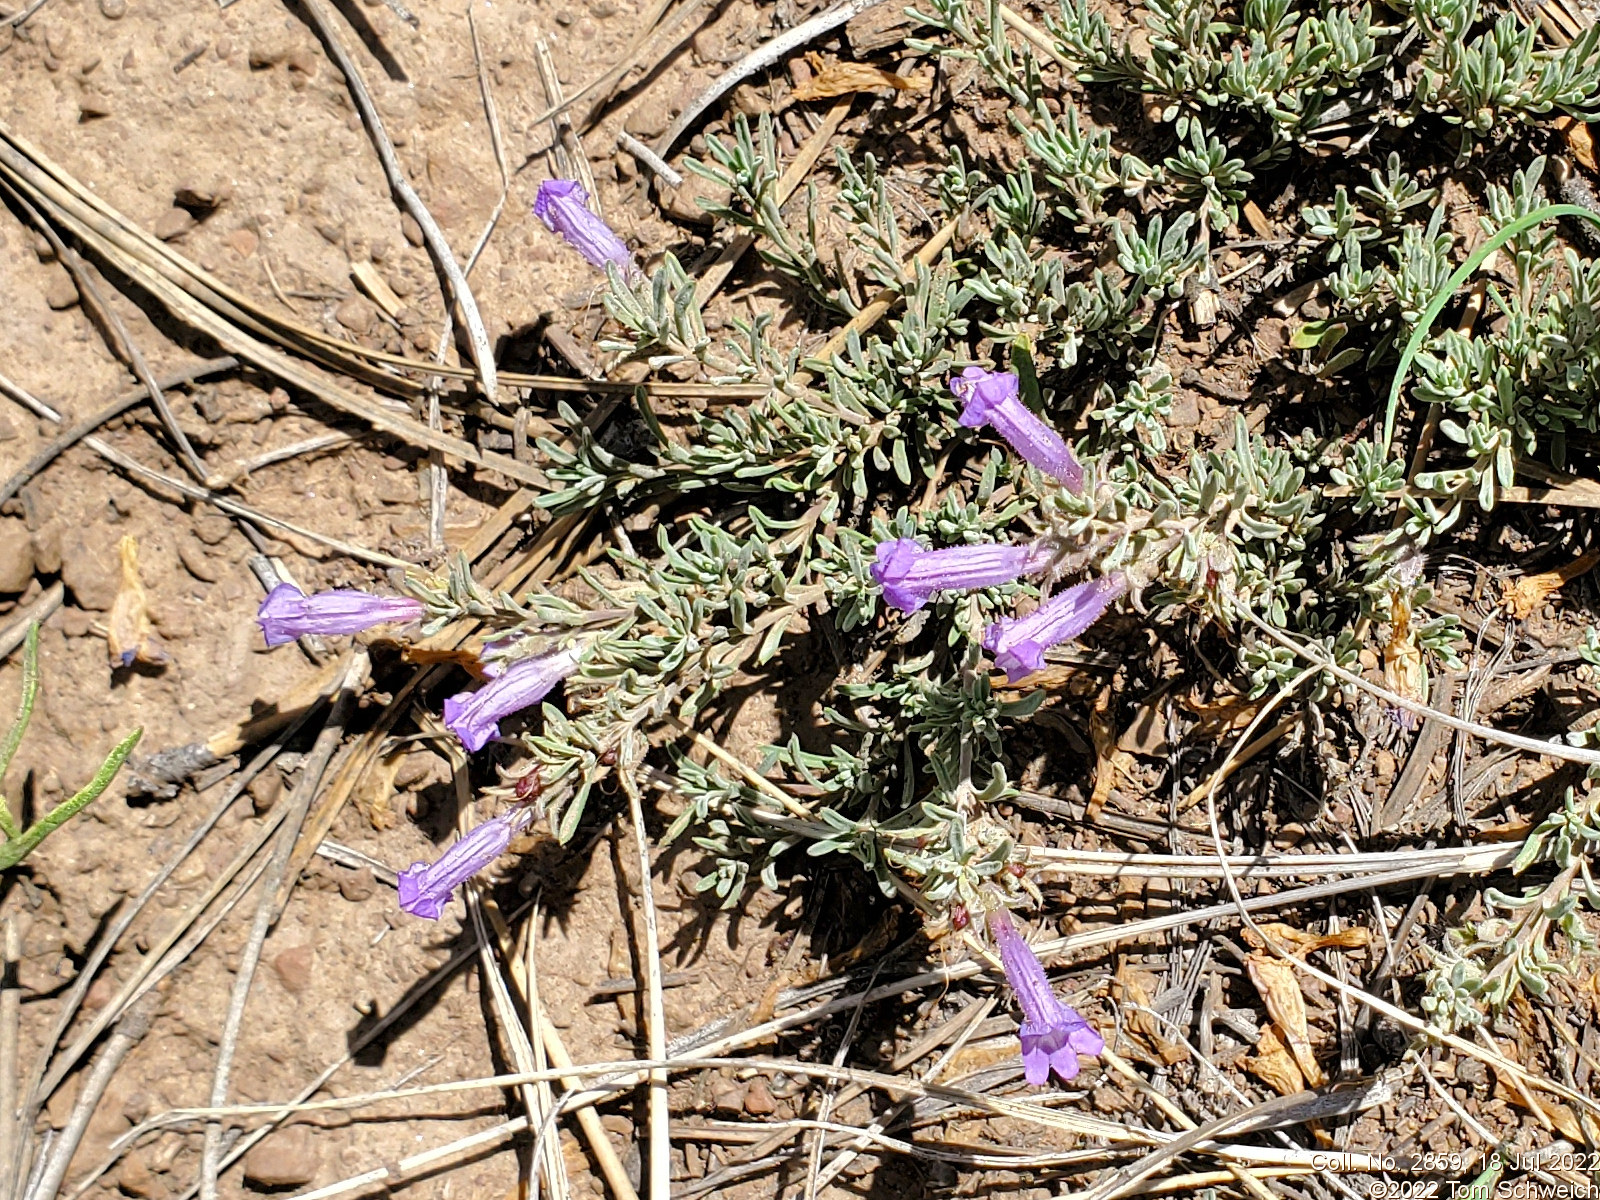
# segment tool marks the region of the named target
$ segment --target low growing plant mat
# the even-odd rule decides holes
[[[0,376],[50,436],[0,473],[25,520],[39,523],[33,483],[88,450],[166,505],[219,511],[247,544],[254,627],[231,607],[226,632],[265,664],[312,660],[298,685],[231,724],[137,761],[129,795],[177,805],[227,783],[217,808],[75,966],[32,1056],[21,1056],[16,966],[1,989],[0,1198],[50,1200],[113,1182],[131,1196],[215,1196],[283,1187],[301,1200],[436,1183],[508,1150],[522,1194],[711,1195],[1358,1196],[1519,1180],[1543,1189],[1592,1187],[1599,1144],[1600,627],[1594,499],[1600,452],[1600,230],[1587,121],[1600,117],[1600,26],[1468,0],[1012,5],[974,0],[759,12],[762,34],[712,52],[725,15],[688,0],[644,14],[618,63],[585,62],[535,29],[543,148],[509,155],[494,95],[506,83],[471,18],[470,59],[500,178],[492,215],[466,233],[413,157],[371,38],[315,4],[314,25],[434,281],[402,301],[371,253],[327,321],[306,320],[267,270],[277,307],[188,257],[178,237],[152,236],[22,133],[0,125],[0,190],[33,225],[144,390],[95,399],[87,425]],[[292,902],[329,862],[352,905],[382,897],[384,937],[433,929],[448,952],[386,1012],[365,990],[347,1053],[298,1090],[245,1088],[258,967],[298,995],[313,972],[268,949]],[[100,1106],[220,927],[234,940],[202,1086],[94,1141]],[[423,480],[419,533],[372,539],[311,487],[257,497],[250,478],[374,453],[377,440]],[[486,1034],[479,1077],[328,1081],[405,1031],[470,963]],[[270,410],[338,426],[224,457],[165,395],[214,376],[267,381]],[[159,678],[176,658],[150,545],[128,533],[107,628],[112,670]],[[539,962],[608,853],[620,909],[583,1006],[547,1007]],[[491,347],[493,285],[472,272],[508,227],[580,288]],[[434,1104],[474,1125],[296,1174],[268,1155],[319,1121],[421,1121]],[[210,858],[205,888],[132,953],[123,936],[257,778],[284,780],[294,782]],[[0,805],[1,914],[20,914],[28,853],[108,788],[142,732],[135,729],[82,789],[27,827]],[[183,373],[149,368],[119,310],[135,305],[186,331]],[[41,583],[13,606],[25,626],[20,719],[0,753],[4,776],[36,703]],[[694,62],[719,64],[658,113],[633,108],[669,73],[691,17]],[[151,404],[139,454],[94,432]],[[119,1163],[173,1146],[153,1186]],[[668,1001],[712,976],[699,1009]]]

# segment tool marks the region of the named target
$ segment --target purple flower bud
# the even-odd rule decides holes
[[[284,583],[274,588],[260,605],[257,618],[268,646],[284,644],[307,634],[334,635],[354,634],[379,624],[410,622],[421,618],[425,608],[420,601],[406,597],[382,597],[351,589],[337,589],[306,596],[292,584]]]
[[[996,665],[1005,671],[1013,683],[1044,667],[1044,651],[1051,647],[1080,635],[1100,617],[1111,603],[1127,590],[1126,580],[1119,572],[1077,585],[1053,597],[1028,616],[1018,619],[1004,618],[990,625],[985,631],[982,645],[993,655]]]
[[[501,718],[536,704],[577,667],[579,655],[575,649],[565,649],[521,660],[509,666],[489,683],[473,692],[457,694],[443,702],[444,723],[458,737],[469,752],[476,752],[499,734],[498,722]]]
[[[1042,545],[967,545],[928,551],[911,539],[895,539],[879,543],[871,571],[889,606],[911,613],[923,607],[934,592],[967,590],[1012,582],[1019,576],[1040,571],[1049,563],[1050,549]]]
[[[624,273],[637,270],[630,251],[605,222],[587,207],[587,194],[578,182],[566,180],[549,180],[541,183],[533,208],[534,214],[582,255],[591,265],[604,269],[606,262],[615,262]]]
[[[457,841],[435,863],[417,862],[398,875],[399,906],[409,914],[432,920],[439,918],[457,886],[495,861],[508,847],[513,836],[527,820],[526,809],[484,821]]]
[[[990,424],[1023,459],[1060,482],[1072,493],[1081,493],[1084,484],[1082,468],[1064,440],[1021,401],[1017,374],[991,372],[972,366],[950,381],[951,392],[965,404],[959,420],[963,427],[977,428]]]
[[[988,914],[989,929],[997,945],[1006,977],[1015,993],[1024,1016],[1019,1032],[1026,1080],[1031,1087],[1046,1084],[1052,1069],[1064,1082],[1074,1079],[1079,1072],[1078,1055],[1094,1056],[1104,1052],[1104,1040],[1077,1011],[1060,1001],[1052,990],[1041,963],[1015,927],[1006,911],[1000,908]]]

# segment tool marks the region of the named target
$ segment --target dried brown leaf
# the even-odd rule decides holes
[[[808,56],[816,73],[811,79],[793,89],[792,95],[795,100],[804,101],[836,97],[852,93],[874,91],[887,88],[903,91],[923,91],[927,85],[926,79],[906,77],[866,64],[844,62],[823,62],[818,54]]]
[[[1600,550],[1593,550],[1557,570],[1519,578],[1506,584],[1500,601],[1506,613],[1514,619],[1525,620],[1552,594],[1564,584],[1588,572],[1600,561]]]
[[[1372,932],[1364,926],[1352,926],[1334,934],[1311,934],[1282,923],[1262,923],[1261,929],[1282,947],[1300,957],[1320,949],[1330,948],[1351,949],[1364,947],[1370,944]],[[1254,950],[1266,949],[1265,941],[1247,926],[1242,935]]]
[[[1597,167],[1594,141],[1589,125],[1566,115],[1557,119],[1556,126],[1562,132],[1569,151],[1577,162],[1588,171],[1600,173],[1600,167]]]
[[[1292,1095],[1306,1090],[1304,1080],[1294,1058],[1284,1047],[1274,1028],[1270,1025],[1263,1029],[1256,1045],[1256,1053],[1245,1060],[1245,1067],[1265,1082],[1281,1095]]]
[[[1581,1123],[1576,1113],[1567,1105],[1554,1099],[1540,1098],[1539,1107],[1562,1136],[1578,1144],[1585,1144],[1587,1140]],[[1514,1084],[1508,1082],[1496,1069],[1496,1078],[1493,1093],[1495,1098],[1528,1111],[1533,1111],[1523,1091]]]
[[[1291,964],[1275,956],[1252,954],[1245,959],[1248,973],[1261,996],[1281,1038],[1293,1055],[1302,1076],[1313,1087],[1322,1086],[1326,1079],[1315,1057],[1310,1041],[1305,1005],[1296,970]]]
[[[169,662],[168,656],[152,626],[148,612],[147,598],[138,573],[138,542],[133,536],[127,535],[120,540],[118,549],[121,561],[121,582],[112,607],[108,624],[107,643],[111,664],[114,669],[132,666],[135,662],[151,665],[160,665]]]
[[[1275,239],[1278,235],[1270,220],[1253,200],[1247,200],[1243,208],[1243,214],[1252,230],[1258,238],[1269,239]]]
[[[403,751],[378,760],[369,766],[358,781],[352,796],[357,809],[367,820],[374,830],[383,831],[395,828],[399,822],[390,802],[395,790],[395,781],[405,756]]]
[[[1146,1010],[1151,1008],[1150,990],[1156,981],[1151,976],[1134,968],[1125,961],[1120,965],[1113,982],[1120,1002],[1131,1005],[1123,1030],[1147,1052],[1147,1058],[1170,1066],[1188,1057],[1187,1050],[1162,1037],[1159,1023]]]
[[[1135,766],[1132,756],[1117,748],[1115,732],[1111,722],[1113,691],[1108,685],[1099,694],[1090,715],[1090,729],[1097,760],[1093,790],[1086,807],[1086,815],[1090,821],[1096,820],[1117,781],[1119,773],[1126,774]]]

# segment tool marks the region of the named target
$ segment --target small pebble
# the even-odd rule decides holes
[[[196,224],[195,218],[184,208],[174,207],[169,209],[157,219],[153,231],[157,238],[164,241],[176,240],[189,232]]]
[[[302,1187],[312,1182],[320,1165],[320,1156],[311,1130],[306,1125],[293,1125],[272,1134],[248,1153],[244,1160],[244,1175],[247,1183],[259,1189]]]
[[[338,880],[338,887],[341,894],[346,900],[353,902],[361,902],[370,898],[376,892],[376,882],[370,867],[363,867],[356,871],[342,873]]]
[[[254,812],[259,815],[269,811],[281,797],[284,787],[283,776],[279,770],[270,768],[258,774],[246,788],[250,795]]]
[[[136,1197],[150,1197],[160,1189],[142,1153],[134,1151],[123,1160],[117,1176],[117,1186],[125,1194]]]
[[[58,311],[67,309],[79,303],[79,295],[77,287],[69,273],[63,267],[52,271],[50,282],[47,286],[44,299],[50,309]]]
[[[234,231],[225,239],[228,246],[242,258],[249,258],[254,254],[259,245],[259,235],[249,228],[242,228]]]
[[[315,963],[314,951],[310,945],[299,945],[284,950],[275,956],[272,962],[273,968],[284,988],[291,993],[298,994],[304,991],[310,984]]]
[[[204,546],[193,538],[186,537],[179,540],[177,549],[180,561],[184,567],[193,577],[202,582],[213,583],[219,579],[219,573],[216,567],[209,559]]]
[[[363,336],[369,333],[377,319],[377,313],[375,307],[363,297],[353,296],[343,301],[335,311],[335,319],[344,327],[358,336]]]
[[[750,1080],[745,1089],[744,1110],[750,1116],[768,1116],[775,1112],[776,1104],[768,1086],[763,1079],[757,1077]]]

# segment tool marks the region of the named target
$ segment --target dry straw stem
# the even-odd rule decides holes
[[[436,449],[478,469],[496,471],[510,479],[547,491],[549,482],[541,471],[506,456],[479,450],[469,442],[439,433],[379,402],[360,396],[247,332],[247,325],[273,336],[279,331],[217,291],[220,286],[208,277],[197,279],[198,269],[166,253],[158,243],[85,190],[4,125],[0,123],[0,173],[8,176],[50,217],[160,301],[174,316],[209,336],[234,355],[339,410],[361,418],[379,430],[412,445]],[[340,370],[371,379],[372,372],[346,350],[336,355],[319,355],[334,362]]]
[[[224,1168],[237,1161],[321,1088],[344,1066],[351,1062],[365,1049],[383,1037],[392,1026],[406,1017],[411,1008],[477,956],[478,949],[475,932],[471,941],[442,966],[405,994],[389,1012],[352,1040],[344,1055],[332,1063],[298,1093],[295,1101],[271,1122],[239,1138],[223,1159]],[[93,1185],[93,1181],[111,1167],[125,1151],[146,1134],[160,1127],[159,1122],[147,1122],[124,1135],[114,1144],[107,1160],[83,1182],[69,1200],[78,1200]],[[195,1184],[176,1199],[192,1200],[198,1190]],[[521,916],[530,905],[525,904],[511,915],[513,920]]]
[[[1253,614],[1245,612],[1246,619],[1269,637],[1313,665],[1316,670],[1328,673],[1347,685],[1355,687],[1393,706],[1423,718],[1436,721],[1449,728],[1499,744],[1540,755],[1593,765],[1600,765],[1600,751],[1569,745],[1562,741],[1531,738],[1462,719],[1420,703],[1369,681],[1326,659],[1292,637],[1275,629]]]
[[[1238,916],[1271,952],[1293,968],[1394,1021],[1414,1033],[1424,1035],[1489,1065],[1521,1088],[1545,1091],[1600,1116],[1600,1102],[1556,1081],[1537,1076],[1498,1052],[1493,1046],[1483,1048],[1463,1038],[1436,1030],[1409,1012],[1312,965],[1286,950],[1273,936],[1256,923],[1240,893],[1237,879],[1228,864],[1214,793],[1207,796],[1207,813],[1218,862],[1224,867],[1224,879]],[[1278,702],[1293,693],[1305,680],[1323,670],[1421,715],[1454,722],[1455,726],[1497,740],[1516,738],[1511,744],[1525,743],[1542,753],[1547,744],[1451,718],[1372,684],[1328,662],[1287,636],[1279,634],[1259,619],[1247,613],[1251,621],[1312,664],[1261,710],[1235,743],[1236,751]]]
[[[529,125],[539,125],[603,90],[603,94],[598,95],[581,124],[585,133],[593,126],[605,104],[616,94],[616,86],[631,68],[647,63],[641,77],[648,78],[655,68],[674,49],[669,43],[653,51],[648,60],[644,59],[644,50],[656,37],[667,38],[680,28],[687,19],[707,6],[710,0],[688,0],[663,21],[671,0],[656,0],[655,5],[640,26],[640,30],[618,61],[601,76],[535,118]]]
[[[359,440],[359,435],[336,431],[270,449],[208,474],[203,482],[207,488],[216,491],[233,487],[240,481],[262,467],[300,457],[314,455],[327,450],[338,449]]]
[[[5,189],[17,202],[41,235],[49,242],[58,260],[69,272],[91,317],[96,318],[114,354],[127,364],[145,389],[151,402],[176,449],[178,459],[196,480],[203,480],[206,473],[203,463],[177,421],[157,380],[121,318],[107,301],[77,252],[63,241],[53,227],[24,196],[7,183]]]
[[[220,1041],[211,1094],[213,1104],[225,1103],[229,1088],[231,1068],[250,990],[266,938],[279,914],[277,898],[292,859],[295,843],[328,764],[337,749],[370,665],[365,649],[350,653],[341,685],[334,698],[328,719],[302,766],[302,774],[291,797],[281,806],[287,814],[268,864],[250,933],[238,964]],[[215,1200],[222,1148],[220,1125],[213,1123],[206,1127],[200,1175],[200,1193],[204,1200]]]
[[[874,1071],[785,1058],[684,1056],[658,1060],[624,1060],[396,1089],[294,1105],[262,1104],[172,1110],[146,1123],[143,1129],[187,1125],[196,1121],[227,1118],[268,1117],[333,1110],[348,1110],[424,1097],[478,1090],[498,1090],[557,1079],[563,1074],[594,1078],[596,1082],[563,1098],[562,1110],[590,1101],[591,1096],[611,1096],[640,1085],[651,1073],[738,1070],[781,1072],[817,1080],[859,1085],[897,1099],[909,1097],[938,1101],[992,1116],[1004,1117],[1089,1138],[1103,1138],[1111,1145],[1086,1151],[1087,1156],[1107,1157],[1141,1147],[1159,1147],[1179,1139],[1177,1134],[1144,1128],[1032,1101],[989,1095],[954,1085],[942,1085]],[[1333,1115],[1361,1101],[1357,1093],[1343,1088],[1337,1092],[1302,1093],[1250,1115],[1251,1130],[1291,1125]],[[1187,1144],[1231,1161],[1305,1168],[1324,1156],[1312,1150],[1223,1143],[1207,1136]],[[1346,1171],[1373,1171],[1378,1157],[1355,1152],[1339,1165]],[[348,1190],[352,1180],[294,1198],[304,1200]],[[496,1129],[522,1129],[526,1123],[520,1117]],[[859,1127],[840,1127],[851,1136],[860,1135]],[[372,1173],[357,1178],[370,1181]]]
[[[689,102],[681,113],[655,143],[654,150],[663,158],[668,157],[679,138],[714,102],[744,79],[780,61],[800,47],[842,25],[884,0],[846,0],[841,3],[766,43],[738,61]]]
[[[871,1142],[913,1109],[914,1102],[905,1098],[873,1122],[843,1148],[816,1177],[816,1189],[827,1187]],[[993,1010],[999,1000],[995,995],[975,1001],[945,1025],[960,1023],[951,1046],[920,1075],[920,1083],[934,1083],[949,1064],[954,1061],[976,1033],[979,1026]],[[848,1088],[840,1096],[840,1104],[845,1103],[854,1093]],[[941,1036],[947,1033],[945,1026],[940,1027]],[[895,1066],[904,1070],[897,1059]]]
[[[19,1030],[22,989],[17,979],[17,971],[21,956],[21,938],[15,915],[6,918],[0,934],[0,1195],[9,1195],[11,1190],[7,1184],[22,1138],[18,1100],[18,1084],[17,1071],[20,1064]]]
[[[662,992],[659,934],[652,882],[653,871],[648,834],[644,822],[642,799],[634,768],[630,767],[618,772],[629,800],[630,820],[634,830],[638,862],[639,903],[644,930],[643,965],[647,974],[647,1013],[646,1028],[650,1057],[658,1063],[666,1059],[666,1031]],[[649,1109],[650,1160],[649,1187],[650,1200],[671,1200],[671,1151],[667,1072],[658,1068],[647,1074],[650,1088]],[[572,1100],[576,1093],[569,1093],[563,1100],[563,1107]]]
[[[538,1070],[528,1032],[518,1015],[496,954],[500,943],[490,937],[484,915],[485,905],[480,883],[475,880],[467,884],[467,903],[479,950],[480,972],[489,990],[494,1013],[511,1051],[510,1058],[520,1072],[529,1073]],[[558,1200],[567,1200],[570,1190],[558,1141],[552,1141],[534,1163],[545,1188]],[[549,1095],[547,1083],[525,1084],[519,1088],[530,1127],[543,1119],[550,1110],[544,1102]],[[465,759],[456,764],[454,776],[461,819],[459,832],[465,833],[471,797]],[[522,1184],[537,1196],[540,1186],[538,1181],[524,1180]]]
[[[64,598],[64,585],[58,581],[40,595],[12,619],[0,632],[0,661],[4,660],[25,640],[29,627],[35,622],[42,624],[61,606]]]
[[[238,903],[265,865],[264,860],[212,914],[207,923],[197,924],[216,900],[249,864],[283,819],[283,808],[272,811],[251,839],[216,876],[206,891],[143,958],[138,969],[124,984],[112,1001],[96,1016],[67,1049],[54,1057],[33,1095],[38,1106],[59,1087],[66,1074],[124,1009],[177,967],[195,949],[226,912]]]
[[[228,498],[208,489],[157,472],[95,437],[83,438],[84,443],[109,461],[149,483],[175,491],[187,497],[208,503],[222,511],[326,547],[351,558],[383,566],[409,569],[415,565],[402,559],[311,530]]]
[[[530,1026],[536,1031],[545,1055],[555,1068],[570,1068],[573,1061],[559,1033],[542,1005],[537,984],[536,950],[538,941],[536,931],[540,922],[539,896],[535,896],[532,913],[522,927],[521,935],[525,943],[525,954],[518,956],[510,948],[510,936],[506,922],[492,902],[488,906],[488,914],[494,924],[502,954],[512,965],[513,982],[521,989],[528,1009]],[[617,1155],[598,1113],[591,1105],[576,1111],[580,1129],[616,1200],[638,1200],[626,1168]],[[562,1076],[559,1082],[566,1091],[576,1090],[580,1085],[574,1076]]]
[[[81,1087],[68,1118],[36,1184],[29,1193],[29,1200],[55,1200],[70,1164],[92,1118],[114,1075],[127,1055],[148,1033],[156,1011],[164,999],[160,992],[150,991],[123,1015]]]
[[[554,174],[559,178],[574,179],[582,186],[589,206],[596,216],[604,217],[585,149],[573,130],[571,122],[563,109],[549,118],[556,138],[549,152],[556,168]],[[560,109],[563,97],[559,75],[547,40],[541,31],[533,35],[534,62],[548,103]]]
[[[483,394],[492,401],[496,395],[497,381],[493,352],[472,290],[441,229],[406,177],[358,67],[344,47],[336,25],[321,0],[304,0],[305,10],[318,31],[330,55],[346,79],[349,91],[368,131],[396,200],[417,222],[434,263],[449,282],[455,304],[460,310]]]
[[[816,131],[808,138],[778,182],[777,199],[780,207],[790,198],[820,157],[833,142],[852,106],[854,94],[839,99],[829,111]],[[720,289],[741,258],[757,242],[757,234],[745,232],[735,236],[697,282],[696,297],[703,305]]]
[[[854,318],[832,335],[826,343],[811,357],[816,360],[829,361],[847,346],[851,334],[863,333],[881,319],[903,294],[897,289],[883,289],[866,304]],[[955,235],[957,222],[952,219],[934,233],[903,270],[907,278],[914,277],[915,262],[929,268]],[[812,372],[803,369],[795,373],[794,380],[800,387],[808,384],[815,378]]]
[[[62,1079],[88,1049],[103,1028],[137,998],[134,980],[103,1010],[92,1027],[70,1048],[51,1062],[51,1056],[72,1023],[95,976],[125,932],[164,883],[201,843],[256,775],[271,762],[315,710],[308,706],[276,739],[233,779],[225,794],[176,854],[166,863],[98,941],[66,996],[51,1032],[46,1036],[24,1095],[28,1096],[27,1127]],[[14,1195],[24,1169],[10,1159],[0,1158],[0,1195]],[[172,936],[173,940],[196,919],[217,891],[213,891],[178,925]],[[245,860],[241,857],[232,868],[224,872],[219,884],[223,887]],[[166,947],[160,947],[144,961],[155,964]],[[55,1082],[45,1087],[46,1069]],[[6,1171],[15,1168],[8,1189]],[[261,844],[264,838],[251,845],[250,854]]]
[[[477,378],[470,368],[436,364],[348,342],[266,308],[207,273],[168,244],[150,236],[20,136],[0,122],[0,172],[55,221],[131,277],[130,260],[144,269],[136,276],[142,283],[147,272],[157,274],[225,323],[311,359],[384,392],[409,399],[422,395],[427,378],[439,375],[462,381]],[[759,399],[771,390],[765,385],[714,385],[660,381],[636,385],[619,381],[590,381],[560,376],[503,372],[498,378],[505,386],[557,391],[629,394],[641,386],[652,396],[683,397],[714,395],[727,399]],[[191,310],[176,307],[165,290],[159,294],[166,306],[183,316]]]
[[[1282,852],[1227,856],[1227,866],[1214,854],[1174,855],[1075,850],[1070,848],[1024,847],[1030,871],[1077,876],[1171,879],[1222,879],[1226,870],[1242,880],[1388,872],[1398,868],[1431,865],[1428,870],[1442,874],[1480,874],[1509,867],[1521,847],[1518,843],[1383,852],[1295,854]]]
[[[462,271],[463,280],[470,275],[499,222],[509,192],[509,179],[498,118],[488,80],[471,4],[466,13],[481,97],[500,179],[500,191],[490,216]],[[428,464],[430,512],[428,525],[431,545],[437,550],[445,546],[445,525],[449,480],[442,454],[435,450],[430,452]],[[435,375],[427,383],[427,419],[430,429],[441,430],[440,393],[443,378]],[[434,355],[435,364],[443,364],[453,336],[453,313],[447,306],[443,325]],[[491,391],[485,396],[491,403],[496,399]]]

